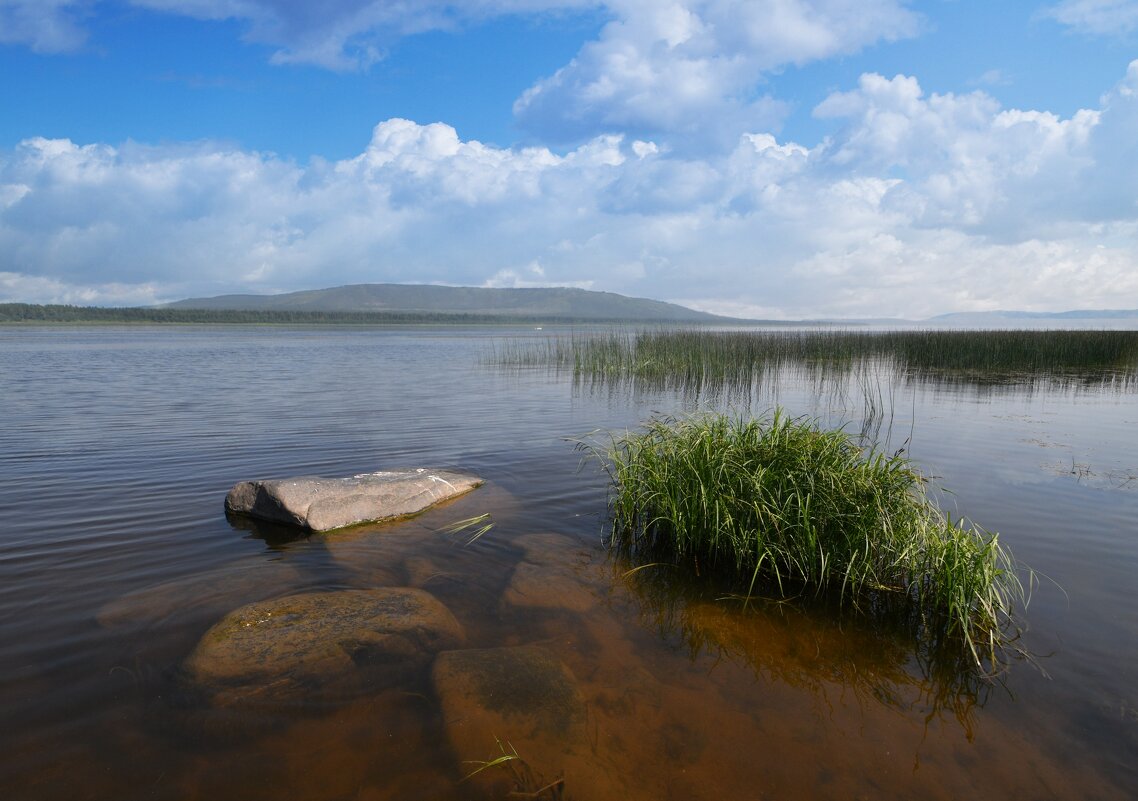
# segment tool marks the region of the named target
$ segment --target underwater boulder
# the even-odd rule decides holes
[[[586,732],[586,704],[572,673],[554,654],[536,645],[441,652],[431,673],[435,690],[443,711],[448,741],[465,774],[475,774],[486,792],[536,789],[558,779],[570,763],[589,751]],[[495,764],[504,755],[511,757]]]
[[[246,605],[228,614],[206,632],[183,664],[186,678],[214,706],[254,705],[349,698],[376,688],[386,688],[425,673],[436,652],[461,646],[465,638],[461,627],[449,609],[428,592],[410,588],[376,588],[304,593]]]
[[[590,552],[570,537],[552,533],[533,533],[515,538],[514,544],[522,548],[525,557],[516,566],[502,598],[505,604],[512,607],[531,608],[579,613],[587,612],[597,604],[598,599],[587,574],[592,558]]]

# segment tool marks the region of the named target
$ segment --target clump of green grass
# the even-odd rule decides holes
[[[869,614],[901,608],[925,639],[959,642],[977,666],[995,669],[1014,632],[1013,615],[1027,601],[1010,553],[999,545],[997,535],[946,517],[926,494],[924,478],[904,456],[862,449],[844,430],[824,430],[809,421],[776,412],[766,420],[747,420],[718,415],[687,419],[654,418],[641,430],[616,438],[602,456],[612,481],[613,544],[638,559],[672,561],[708,573],[722,573],[745,585],[746,593],[773,591],[784,597],[807,591],[835,597],[839,603]]]

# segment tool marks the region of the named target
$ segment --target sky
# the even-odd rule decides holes
[[[375,282],[501,287],[569,286],[665,300],[720,314],[772,319],[898,317],[917,319],[952,311],[1138,309],[1138,0],[323,0],[0,0],[0,301],[130,307],[228,293],[270,293]]]

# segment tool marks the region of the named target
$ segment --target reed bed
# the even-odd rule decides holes
[[[761,378],[763,374],[789,367],[808,367],[818,372],[839,374],[856,370],[868,363],[886,361],[910,376],[949,380],[1016,382],[1044,379],[1062,382],[1105,381],[1129,385],[1138,378],[1138,331],[937,331],[933,330],[877,331],[824,330],[816,331],[713,331],[697,329],[661,329],[634,332],[623,330],[546,339],[539,342],[507,344],[496,351],[491,360],[506,366],[547,366],[570,369],[579,375],[633,377],[676,385],[708,383],[743,384]]]
[[[999,545],[997,535],[946,517],[925,492],[925,480],[905,457],[864,449],[842,430],[824,430],[813,423],[777,412],[762,420],[713,415],[687,419],[655,418],[640,431],[618,437],[600,454],[612,481],[612,544],[643,563],[668,562],[708,574],[725,575],[748,594],[772,592],[783,598],[805,593],[835,598],[840,605],[868,614],[904,615],[923,640],[960,645],[976,666],[993,671],[1016,633],[1014,618],[1027,599],[1010,553]]]

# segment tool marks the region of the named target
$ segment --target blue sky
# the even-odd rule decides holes
[[[901,316],[998,309],[1138,308],[1138,0],[1055,0],[1038,3],[877,0],[419,0],[0,0],[0,301],[130,305],[233,292],[272,292],[379,281],[487,286],[575,286],[669,300],[720,313],[779,318]]]

